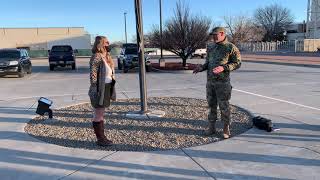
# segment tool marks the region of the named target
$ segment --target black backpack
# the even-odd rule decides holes
[[[253,125],[257,127],[258,129],[265,130],[268,132],[271,132],[273,127],[272,121],[270,119],[266,119],[266,118],[259,116],[257,116],[253,118]]]

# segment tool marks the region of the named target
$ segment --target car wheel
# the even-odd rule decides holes
[[[204,57],[203,53],[201,56],[201,59],[205,58]]]
[[[32,66],[29,66],[29,68],[27,72],[27,74],[31,74],[32,72]]]
[[[153,65],[149,64],[147,65],[146,66],[146,72],[151,72],[152,70],[152,66]]]
[[[129,71],[129,67],[126,66],[125,62],[123,62],[123,67],[122,67],[123,69],[123,73],[127,73]]]
[[[72,70],[75,70],[76,68],[76,64],[74,62],[72,65]]]
[[[21,67],[19,72],[18,73],[18,77],[20,78],[24,77],[25,73],[24,68]]]
[[[118,59],[117,63],[118,61],[118,70],[122,70],[122,65],[120,61],[120,59]]]
[[[54,69],[54,65],[50,65],[49,69],[50,67],[50,71],[53,71]]]

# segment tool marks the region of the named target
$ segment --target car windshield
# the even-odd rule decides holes
[[[0,51],[0,59],[4,59],[5,57],[5,59],[10,58],[15,59],[20,58],[20,52],[18,51]]]
[[[53,46],[51,51],[56,52],[68,52],[72,51],[72,48],[69,46]]]
[[[132,54],[137,55],[138,53],[137,48],[128,48],[125,50],[125,54]]]

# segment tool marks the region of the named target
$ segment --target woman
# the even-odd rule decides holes
[[[112,145],[112,141],[107,139],[104,133],[104,118],[105,108],[110,106],[110,99],[113,99],[111,95],[115,95],[113,90],[114,84],[114,64],[109,52],[108,51],[109,47],[109,43],[106,37],[102,36],[96,36],[92,51],[93,54],[90,60],[90,82],[89,95],[92,107],[94,108],[94,113],[93,122],[92,122],[95,134],[97,138],[97,144],[100,146],[108,146]]]

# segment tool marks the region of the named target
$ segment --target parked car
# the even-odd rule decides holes
[[[32,71],[32,64],[29,56],[27,50],[23,49],[0,49],[0,76],[11,75],[18,75],[18,77],[24,77],[26,73],[31,75]]]
[[[206,49],[198,49],[193,53],[192,53],[191,57],[193,58],[194,57],[200,57],[202,59],[206,57]]]
[[[76,68],[76,58],[75,53],[79,52],[78,51],[73,49],[70,45],[54,45],[56,46],[52,46],[51,50],[48,50],[49,67],[50,71],[53,71],[55,67],[60,66],[60,67],[71,66],[74,71]]]
[[[118,68],[119,70],[123,70],[124,73],[127,73],[129,69],[136,68],[134,67],[139,67],[138,52],[138,48],[137,44],[131,43],[127,43],[122,45],[122,50],[121,48],[120,54],[117,59],[118,64]],[[146,71],[149,72],[151,71],[152,67],[147,54],[145,54],[145,57]]]

